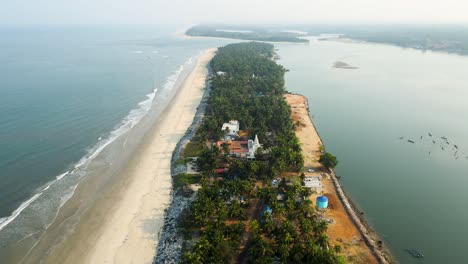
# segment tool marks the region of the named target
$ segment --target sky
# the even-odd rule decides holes
[[[313,22],[350,22],[355,23],[370,22],[393,23],[461,23],[468,24],[468,0],[72,0],[0,0],[0,24],[175,24],[184,25],[212,22],[240,23],[238,22],[257,23],[290,22],[294,23]]]

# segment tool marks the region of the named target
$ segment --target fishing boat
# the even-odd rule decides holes
[[[418,258],[424,258],[424,255],[416,250],[414,249],[406,249],[406,251],[410,253],[413,257]]]

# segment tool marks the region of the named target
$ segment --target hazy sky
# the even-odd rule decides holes
[[[172,24],[189,24],[207,22],[301,22],[328,22],[332,21],[341,22],[421,22],[468,23],[468,0],[72,0],[0,0],[0,24],[157,24],[161,23]]]

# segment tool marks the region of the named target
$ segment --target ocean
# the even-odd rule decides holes
[[[204,49],[225,45],[229,40],[205,39],[187,39],[175,34],[178,28],[173,26],[0,26],[0,228],[0,258],[10,264],[21,259],[47,231],[60,209],[72,196],[78,183],[89,177],[100,177],[102,186],[116,174],[138,145],[145,132],[151,127],[192,67],[197,56]],[[92,202],[92,196],[80,208]],[[90,196],[99,194],[96,189]]]
[[[336,169],[346,192],[361,211],[399,263],[461,263],[468,258],[468,252],[464,249],[468,235],[468,213],[466,209],[468,204],[468,123],[466,119],[468,115],[468,57],[443,53],[401,48],[395,46],[364,43],[345,43],[329,41],[320,41],[313,37],[310,45],[284,44],[275,45],[281,58],[279,62],[289,70],[286,75],[286,86],[289,91],[304,94],[309,100],[310,114],[323,140],[327,150],[337,156],[339,163]],[[332,67],[336,61],[342,61],[359,69],[340,69]],[[426,257],[421,261],[408,253],[406,249],[416,249]]]

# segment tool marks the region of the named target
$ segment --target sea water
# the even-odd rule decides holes
[[[91,175],[90,171],[100,169],[109,179],[120,170],[119,164],[125,161],[138,144],[140,138],[153,124],[192,67],[197,56],[205,49],[224,45],[227,41],[208,39],[185,39],[175,34],[177,27],[169,26],[1,26],[0,32],[0,258],[5,261],[9,258],[16,261],[27,252],[47,230],[61,208],[74,193],[77,185],[82,179]],[[131,133],[135,137],[128,140],[132,144],[119,149],[114,145],[123,137]],[[91,163],[98,155],[102,156],[101,163]]]

